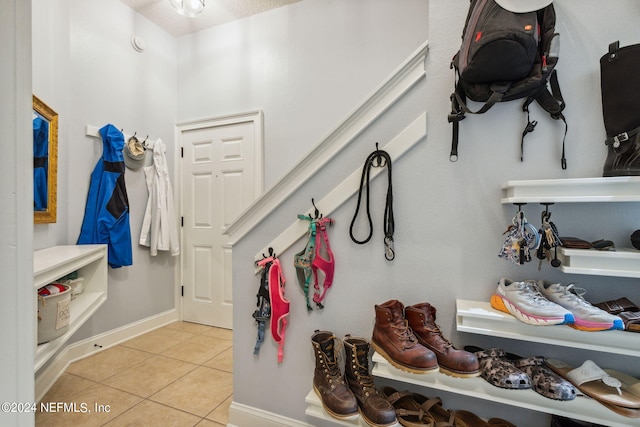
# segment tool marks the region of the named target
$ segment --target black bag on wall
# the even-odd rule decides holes
[[[452,60],[451,67],[455,69],[456,77],[455,92],[451,95],[452,111],[447,120],[454,125],[450,161],[456,161],[458,156],[458,144],[459,122],[465,118],[465,113],[480,114],[487,112],[495,103],[525,98],[523,109],[527,114],[528,123],[523,133],[521,144],[521,161],[524,136],[533,130],[537,122],[529,120],[529,104],[535,101],[554,119],[560,119],[566,123],[563,113],[564,104],[554,69],[558,60],[559,36],[555,31],[556,14],[550,0],[531,3],[535,7],[544,6],[539,9],[532,9],[518,3],[502,0],[471,0],[463,32],[461,47]],[[472,111],[467,105],[467,99],[484,103],[477,111]],[[566,168],[563,140],[561,165]],[[550,82],[551,92],[547,87]]]
[[[620,48],[619,41],[609,44],[609,52],[600,58],[601,78],[601,86],[603,117],[607,138],[605,142],[608,148],[607,156],[603,170],[603,176],[621,176],[640,175],[640,44]]]

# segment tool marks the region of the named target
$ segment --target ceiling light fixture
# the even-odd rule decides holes
[[[204,0],[169,0],[172,5],[176,10],[180,14],[188,17],[192,17],[196,16],[202,12],[204,8]]]

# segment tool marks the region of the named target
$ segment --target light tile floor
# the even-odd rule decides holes
[[[227,424],[229,406],[232,400],[233,387],[232,344],[232,331],[188,322],[175,322],[71,364],[41,400],[59,412],[37,412],[36,417],[36,427],[60,426],[177,426],[219,427]]]

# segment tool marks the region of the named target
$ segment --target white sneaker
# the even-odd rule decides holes
[[[584,299],[582,295],[586,292],[584,289],[576,287],[572,284],[564,285],[557,283],[553,284],[542,280],[538,282],[538,287],[543,295],[549,300],[555,302],[573,313],[575,320],[573,327],[580,330],[591,331],[596,331],[613,329],[624,330],[624,325],[622,319],[596,307]]]
[[[540,292],[535,281],[531,280],[527,281],[516,282],[506,278],[501,278],[497,288],[491,299],[491,306],[496,309],[511,314],[522,322],[533,325],[547,325],[570,324],[574,322],[574,317],[571,312],[559,305],[546,299]]]

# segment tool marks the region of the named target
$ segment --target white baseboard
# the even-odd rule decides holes
[[[84,340],[76,342],[66,347],[47,365],[36,374],[35,381],[35,401],[38,402],[43,398],[46,393],[67,368],[70,363],[107,349],[118,344],[178,320],[178,314],[175,308],[167,311],[138,321],[104,333],[96,335]]]
[[[259,409],[232,401],[229,410],[229,418],[228,427],[280,427],[284,426],[291,427],[313,427],[313,425]]]

